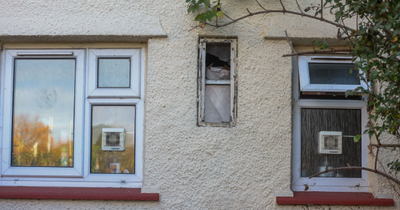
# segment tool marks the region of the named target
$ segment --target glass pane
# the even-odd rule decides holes
[[[92,138],[91,142],[92,146],[91,151],[91,173],[128,173],[135,174],[135,163],[134,159],[135,155],[135,139],[134,134],[135,106],[92,106]]]
[[[206,79],[209,80],[229,80],[230,78],[230,71],[229,67],[211,67],[211,66],[206,68]]]
[[[129,58],[117,59],[110,59],[100,58],[99,61],[98,83],[98,87],[104,87],[109,88],[113,87],[122,88],[129,88],[130,86],[130,60]]]
[[[322,63],[309,63],[310,84],[331,84],[354,85],[360,85],[360,80],[358,76],[358,70],[354,70],[354,64],[350,64]]]
[[[12,166],[40,166],[73,167],[73,145],[74,99],[75,65],[75,59],[15,59],[14,81],[13,120]]]
[[[326,170],[326,164],[328,168],[345,167],[348,163],[352,166],[361,166],[361,141],[355,143],[352,136],[361,134],[361,110],[327,109],[301,109],[301,162],[302,160],[301,176],[306,177]],[[319,154],[319,131],[337,131],[342,132],[342,154]],[[361,177],[361,170],[342,170],[323,174],[319,177]]]
[[[205,122],[212,123],[230,123],[230,85],[206,85],[205,88]]]
[[[229,80],[230,78],[230,44],[228,43],[211,43],[206,45],[206,79],[209,80]]]

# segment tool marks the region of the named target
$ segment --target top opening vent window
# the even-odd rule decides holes
[[[337,92],[335,93],[345,92],[348,90],[352,90],[360,86],[366,88],[366,84],[360,81],[359,77],[360,71],[354,68],[355,66],[349,57],[337,57],[337,59],[324,59],[323,57],[313,56],[304,56],[299,58],[299,67],[300,87],[300,91],[305,92]]]

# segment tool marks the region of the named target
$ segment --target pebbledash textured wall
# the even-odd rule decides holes
[[[290,191],[291,176],[292,58],[282,58],[283,54],[290,53],[290,48],[284,37],[285,28],[299,49],[310,44],[308,38],[335,38],[336,28],[320,22],[296,16],[277,14],[250,17],[224,28],[191,29],[198,24],[193,21],[195,15],[187,14],[185,0],[164,1],[160,0],[68,0],[1,0],[0,5],[0,40],[4,47],[24,47],[25,43],[40,43],[36,46],[48,47],[71,43],[75,45],[94,43],[111,47],[132,42],[147,43],[145,111],[144,156],[144,189],[161,193],[159,202],[50,200],[22,200],[0,199],[1,209],[304,209],[377,209],[377,207],[315,206],[277,206],[274,194]],[[237,125],[231,128],[197,127],[197,74],[198,42],[200,36],[220,37],[229,36],[238,38],[238,98]],[[252,11],[260,10],[254,0],[230,0],[225,9],[229,15],[238,16],[246,14],[245,7]],[[395,195],[389,184],[383,179],[370,175],[371,193]],[[278,0],[261,0],[266,7],[280,9]],[[284,0],[287,9],[296,9],[295,0]],[[299,0],[303,6],[318,4],[318,0]],[[396,209],[397,205],[381,209]]]

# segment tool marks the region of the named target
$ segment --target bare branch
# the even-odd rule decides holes
[[[344,30],[345,35],[346,33],[348,40],[352,43],[350,44],[354,44],[353,41],[348,37],[352,37],[351,36],[347,31],[348,30]],[[343,17],[341,17],[342,23],[342,24],[344,27],[344,29],[345,29],[349,28],[345,26],[345,23]],[[344,39],[346,39],[345,37]]]
[[[288,57],[297,55],[312,54],[322,54],[326,53],[343,52],[350,52],[353,50],[349,49],[335,49],[331,48],[333,49],[323,50],[307,51],[300,52],[288,54],[285,54],[281,57]]]
[[[390,176],[387,174],[377,170],[370,169],[370,168],[355,166],[350,166],[346,167],[342,167],[331,169],[326,170],[322,172],[320,172],[316,174],[309,176],[309,180],[310,179],[319,175],[334,171],[347,170],[356,169],[363,170],[378,174],[383,176],[395,182],[400,185],[400,180],[397,179],[397,178]]]
[[[199,27],[199,25],[197,25],[193,27],[188,31],[191,31]]]
[[[286,10],[282,1],[283,0],[279,0],[280,3],[282,7],[282,9],[285,13]]]
[[[298,2],[298,0],[296,0],[296,3],[301,13],[303,14],[303,12]]]
[[[267,11],[259,2],[258,0],[255,0],[259,6],[263,9],[265,10],[263,11]]]
[[[284,10],[267,10],[256,12],[251,13],[238,18],[224,24],[217,25],[209,23],[204,23],[207,25],[218,28],[219,27],[223,27],[237,22],[240,20],[247,18],[251,16],[262,14],[277,13],[287,13],[295,15],[304,16],[309,18],[318,20],[335,26],[340,28],[344,28],[351,31],[355,31],[355,29],[353,29],[342,24],[338,23],[325,19],[321,19],[320,17],[316,17],[312,15],[304,13],[292,11],[287,11],[286,9]]]
[[[251,17],[252,15],[252,14],[247,7],[246,9],[248,12]]]
[[[235,19],[233,19],[224,12],[223,11],[224,16],[228,17],[229,19],[233,21]]]
[[[321,19],[325,19],[323,17],[323,0],[321,0]]]
[[[369,144],[374,147],[379,147],[377,148],[382,147],[400,147],[400,144]]]
[[[285,33],[287,41],[289,44],[291,48],[292,52],[292,53],[297,55],[297,53],[289,39],[287,32],[287,30],[285,30]]]
[[[399,192],[396,188],[394,184],[392,183],[390,179],[388,179],[388,180],[391,185],[393,189],[400,198],[400,193]],[[383,172],[387,174],[387,170],[386,172],[385,168],[380,160],[378,158],[379,163],[383,170]],[[396,177],[397,179],[397,176]]]
[[[381,148],[377,147],[377,149],[375,157],[375,162],[374,169],[376,172],[377,168],[377,164],[378,160],[379,150]]]

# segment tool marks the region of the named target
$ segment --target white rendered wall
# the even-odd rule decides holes
[[[68,1],[54,0],[1,0],[0,5],[0,39],[4,46],[25,48],[23,42],[41,42],[46,47],[50,41],[61,45],[67,42],[123,41],[123,42],[147,40],[147,53],[144,149],[144,188],[157,190],[160,194],[160,202],[114,201],[25,200],[0,199],[1,209],[206,209],[301,209],[301,206],[277,206],[274,193],[290,192],[291,172],[291,115],[292,63],[291,58],[284,58],[280,55],[291,52],[289,45],[283,38],[283,32],[285,28],[292,37],[335,37],[337,29],[329,25],[304,18],[278,14],[251,17],[224,28],[189,29],[195,26],[194,15],[188,15],[185,0],[164,1],[160,0],[87,0],[72,0]],[[198,41],[200,36],[236,36],[238,40],[238,114],[236,128],[197,127],[197,69]],[[247,14],[246,7],[253,11],[260,10],[255,1],[230,0],[226,8],[227,13],[235,17]],[[387,184],[376,184],[375,191],[389,194],[393,194]],[[279,9],[280,5],[277,0],[263,0],[265,7]],[[296,9],[295,0],[284,0],[287,9]],[[312,0],[301,0],[303,7],[320,2]],[[308,209],[328,209],[327,206],[312,206]],[[352,209],[344,206],[332,207],[330,209]],[[362,207],[362,209],[376,209],[376,207]]]

